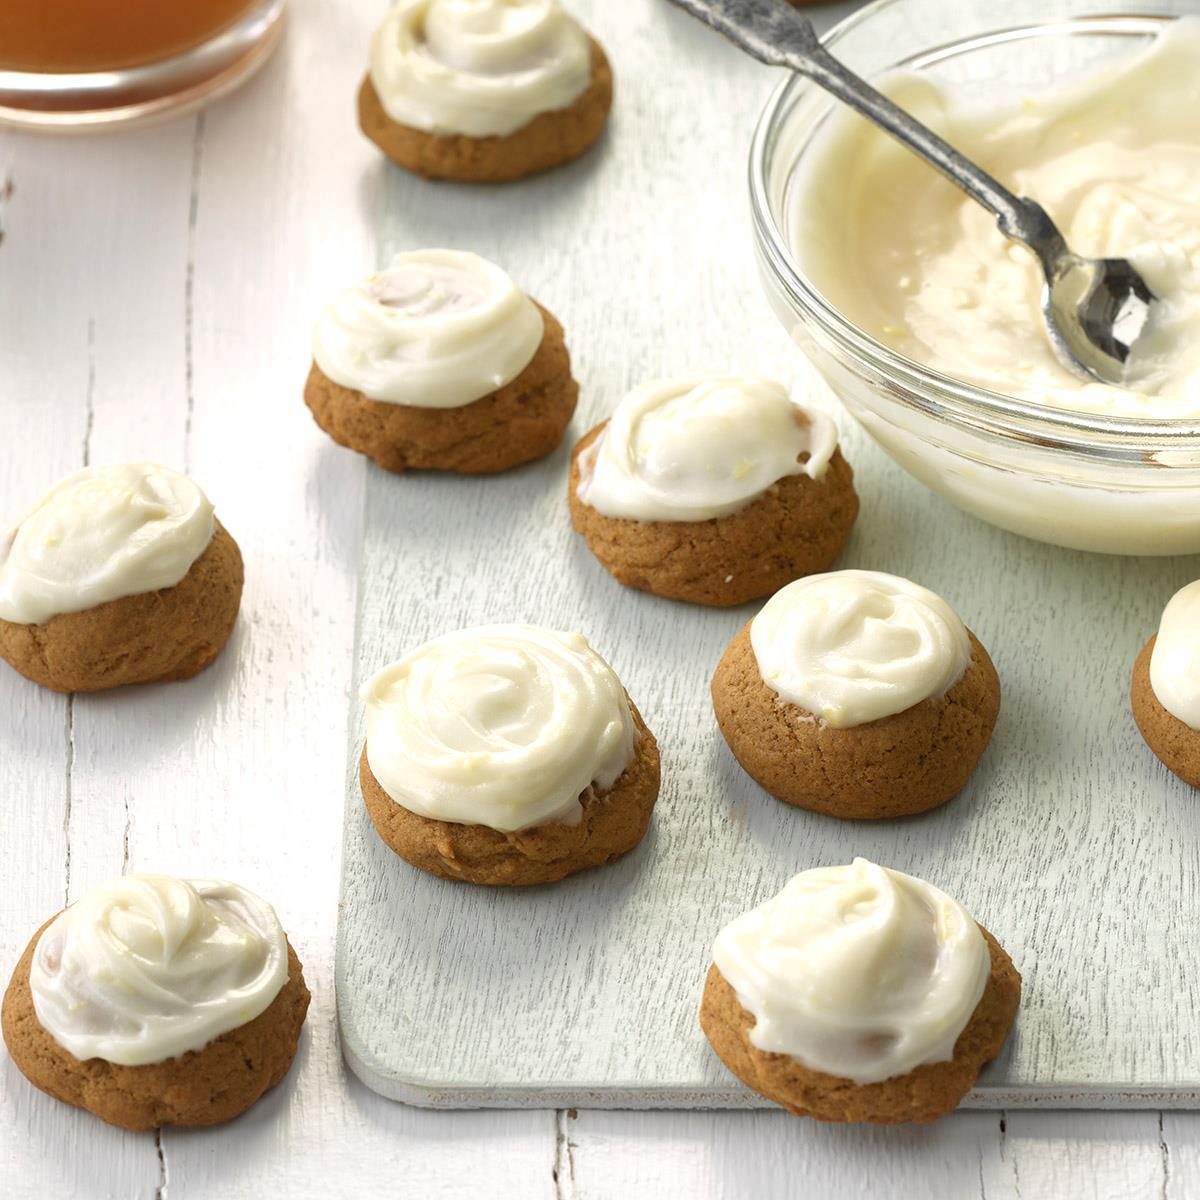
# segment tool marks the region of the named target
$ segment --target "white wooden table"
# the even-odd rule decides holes
[[[240,629],[218,666],[193,682],[74,701],[47,694],[0,670],[0,796],[6,816],[0,847],[0,968],[6,976],[33,929],[66,901],[124,869],[230,876],[274,901],[303,960],[314,1000],[298,1060],[286,1083],[238,1123],[208,1132],[125,1135],[38,1093],[0,1056],[0,1198],[109,1197],[195,1198],[372,1196],[541,1198],[780,1197],[1188,1197],[1200,1195],[1200,1117],[1189,1114],[961,1113],[928,1130],[823,1127],[778,1113],[424,1112],[380,1100],[349,1076],[338,1051],[332,988],[344,755],[364,463],[323,439],[299,404],[312,318],[330,289],[376,261],[374,238],[384,165],[354,130],[350,102],[381,0],[296,0],[283,52],[248,88],[197,117],[104,138],[55,140],[0,133],[0,512],[10,516],[83,463],[151,458],[189,469],[204,486],[241,543],[248,567]],[[607,0],[597,31],[629,6],[665,0]],[[825,24],[852,5],[816,10]]]

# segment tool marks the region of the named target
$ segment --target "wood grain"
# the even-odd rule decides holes
[[[697,1113],[647,1114],[581,1112],[562,1124],[569,1187],[563,1195],[575,1200],[650,1200],[668,1194],[720,1197],[724,1200],[760,1200],[765,1196],[803,1195],[806,1200],[836,1200],[868,1196],[878,1200],[910,1200],[915,1196],[977,1197],[981,1200],[1161,1200],[1194,1195],[1195,1162],[1187,1172],[1162,1139],[1156,1114],[961,1114],[930,1127],[848,1128],[801,1122],[782,1113],[732,1114]]]

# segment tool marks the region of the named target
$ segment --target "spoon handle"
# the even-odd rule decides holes
[[[767,65],[787,67],[806,76],[898,140],[995,215],[1001,232],[1031,249],[1048,272],[1067,250],[1063,237],[1045,210],[1032,199],[1016,196],[983,169],[848,68],[822,46],[810,21],[784,0],[672,0],[676,4]]]

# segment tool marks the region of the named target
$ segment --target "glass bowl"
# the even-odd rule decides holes
[[[776,315],[854,417],[894,460],[920,481],[959,507],[993,524],[1038,540],[1072,548],[1118,554],[1167,555],[1200,552],[1200,420],[1123,419],[1051,408],[991,392],[942,375],[893,351],[858,329],[821,294],[787,245],[789,185],[811,160],[815,137],[835,102],[801,76],[792,76],[774,92],[759,122],[750,151],[750,182],[755,244],[765,290]],[[1196,13],[1195,0],[1119,0],[1120,11],[1098,11],[1095,0],[954,0],[877,0],[835,28],[825,40],[831,51],[868,78],[899,67],[1015,90],[1036,86],[1088,62],[1141,47],[1174,17]]]

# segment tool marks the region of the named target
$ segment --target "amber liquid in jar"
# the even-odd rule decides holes
[[[34,72],[90,72],[132,67],[160,61],[206,42],[255,6],[256,0],[0,0],[0,69]]]

